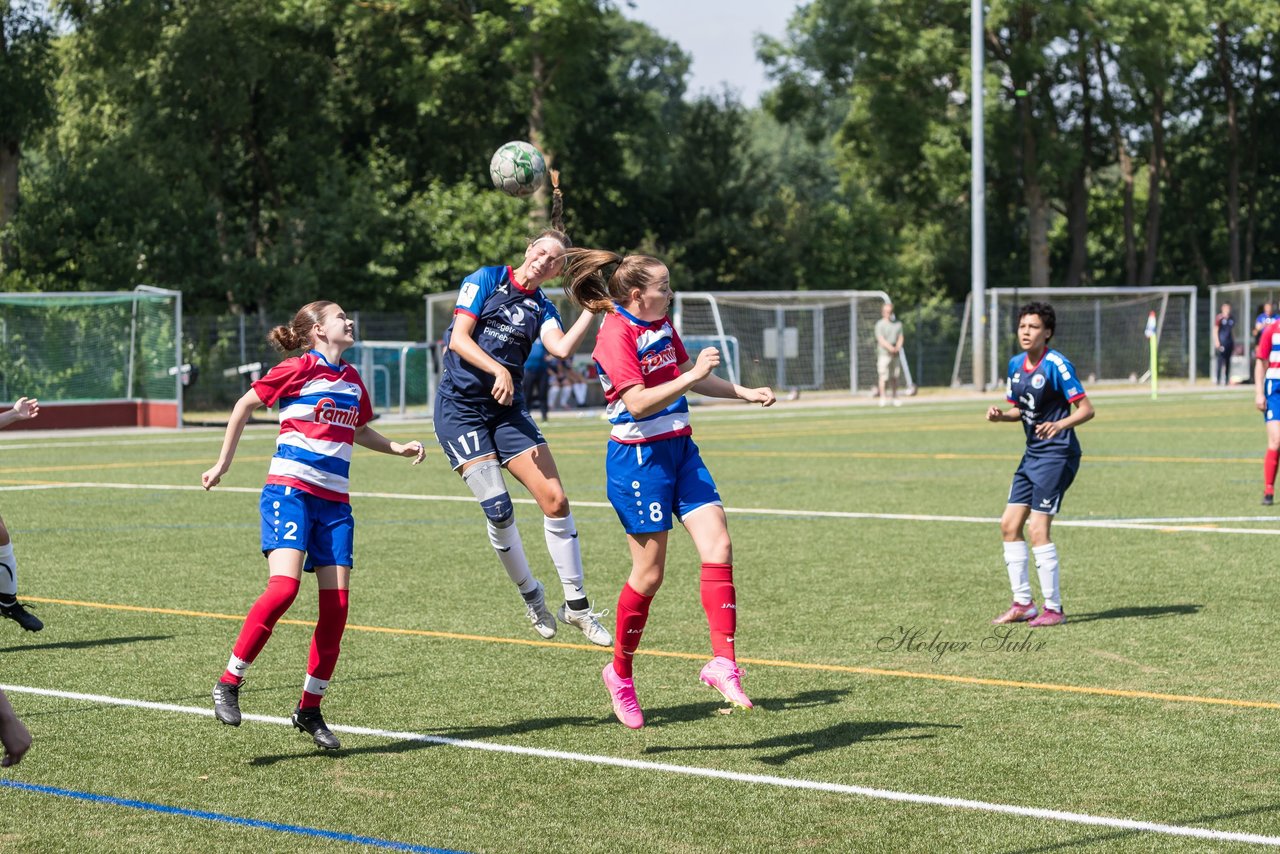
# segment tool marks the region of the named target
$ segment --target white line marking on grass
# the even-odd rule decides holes
[[[1202,533],[1280,536],[1280,528],[1225,528],[1214,525],[1215,517],[1187,517],[1180,521],[1203,523],[1199,524],[1170,524],[1175,520],[1146,519],[1054,520],[1055,527],[1069,527],[1153,531],[1163,533]],[[788,517],[883,521],[949,522],[968,524],[997,525],[999,517],[973,517],[965,516],[760,508],[727,507],[725,512],[736,515],[759,515]],[[179,484],[151,484],[96,482],[60,482],[62,483],[0,486],[0,492],[45,489],[91,488],[154,491],[205,491],[202,486]],[[475,497],[458,495],[432,495],[380,492],[351,491],[352,498],[376,498],[398,500],[473,503]],[[218,486],[212,491],[247,494],[260,494],[261,487],[240,487]],[[614,509],[608,502],[574,501],[575,506],[602,509]],[[1240,517],[1239,521],[1275,521],[1269,517]],[[514,499],[515,503],[530,505],[537,504],[531,499]]]
[[[1280,837],[1120,818],[959,798],[698,767],[452,738],[415,733],[329,723],[329,728],[336,732],[402,741],[425,743],[545,759],[554,759],[641,771],[673,774],[828,793],[853,795],[882,800],[954,808],[1134,831],[1221,841],[1239,842],[1280,847]],[[212,709],[18,685],[0,685],[4,691],[111,705],[212,717]],[[293,726],[288,718],[250,714],[244,714],[242,719],[281,726]]]

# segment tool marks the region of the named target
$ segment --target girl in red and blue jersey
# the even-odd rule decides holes
[[[336,749],[341,745],[322,719],[320,704],[336,664],[348,611],[350,573],[353,565],[353,520],[348,497],[348,475],[353,443],[378,452],[412,458],[415,465],[425,457],[421,442],[395,443],[367,426],[373,415],[369,396],[355,368],[340,357],[354,342],[353,323],[337,304],[321,300],[302,307],[288,326],[276,326],[267,337],[280,352],[291,352],[307,347],[307,352],[280,362],[238,400],[229,420],[218,462],[200,478],[206,491],[217,485],[229,468],[244,428],[255,408],[279,404],[280,433],[260,501],[262,551],[268,562],[269,576],[266,590],[250,609],[225,671],[212,691],[215,715],[222,723],[236,727],[242,722],[237,695],[247,669],[264,647],[274,627],[296,598],[303,571],[315,572],[319,590],[319,612],[301,699],[291,718],[296,727],[312,736],[319,748]]]
[[[644,725],[634,686],[632,660],[646,623],[651,602],[664,578],[668,533],[677,517],[690,535],[701,559],[700,592],[710,629],[713,658],[700,672],[700,679],[741,709],[753,707],[743,690],[735,653],[736,607],[731,543],[720,495],[692,440],[686,391],[771,406],[776,399],[769,387],[746,388],[712,375],[721,358],[715,348],[705,348],[691,361],[667,314],[672,297],[667,267],[652,256],[623,256],[600,250],[571,251],[565,288],[575,302],[588,311],[605,313],[593,354],[605,394],[611,433],[606,462],[608,496],[627,535],[634,565],[618,599],[613,659],[601,674],[618,720],[633,729]]]

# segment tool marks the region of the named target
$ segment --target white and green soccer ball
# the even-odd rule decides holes
[[[490,162],[490,176],[495,187],[512,196],[523,197],[529,196],[544,184],[546,173],[546,163],[542,153],[526,141],[511,141],[501,146],[493,155]]]

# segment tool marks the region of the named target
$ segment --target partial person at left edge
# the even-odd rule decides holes
[[[34,632],[42,630],[43,622],[28,611],[17,599],[17,564],[9,531],[0,517],[0,616],[15,621],[23,629]],[[17,421],[35,418],[39,413],[38,399],[22,397],[15,402],[12,408],[0,414],[0,429]]]

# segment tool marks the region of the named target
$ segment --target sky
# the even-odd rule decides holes
[[[787,21],[798,4],[795,0],[631,0],[630,4],[623,0],[618,5],[626,17],[645,22],[665,37],[679,44],[684,51],[692,56],[689,94],[719,93],[726,82],[736,92],[744,105],[754,107],[768,85],[763,67],[755,57],[754,37],[757,32],[780,38],[784,34]]]

